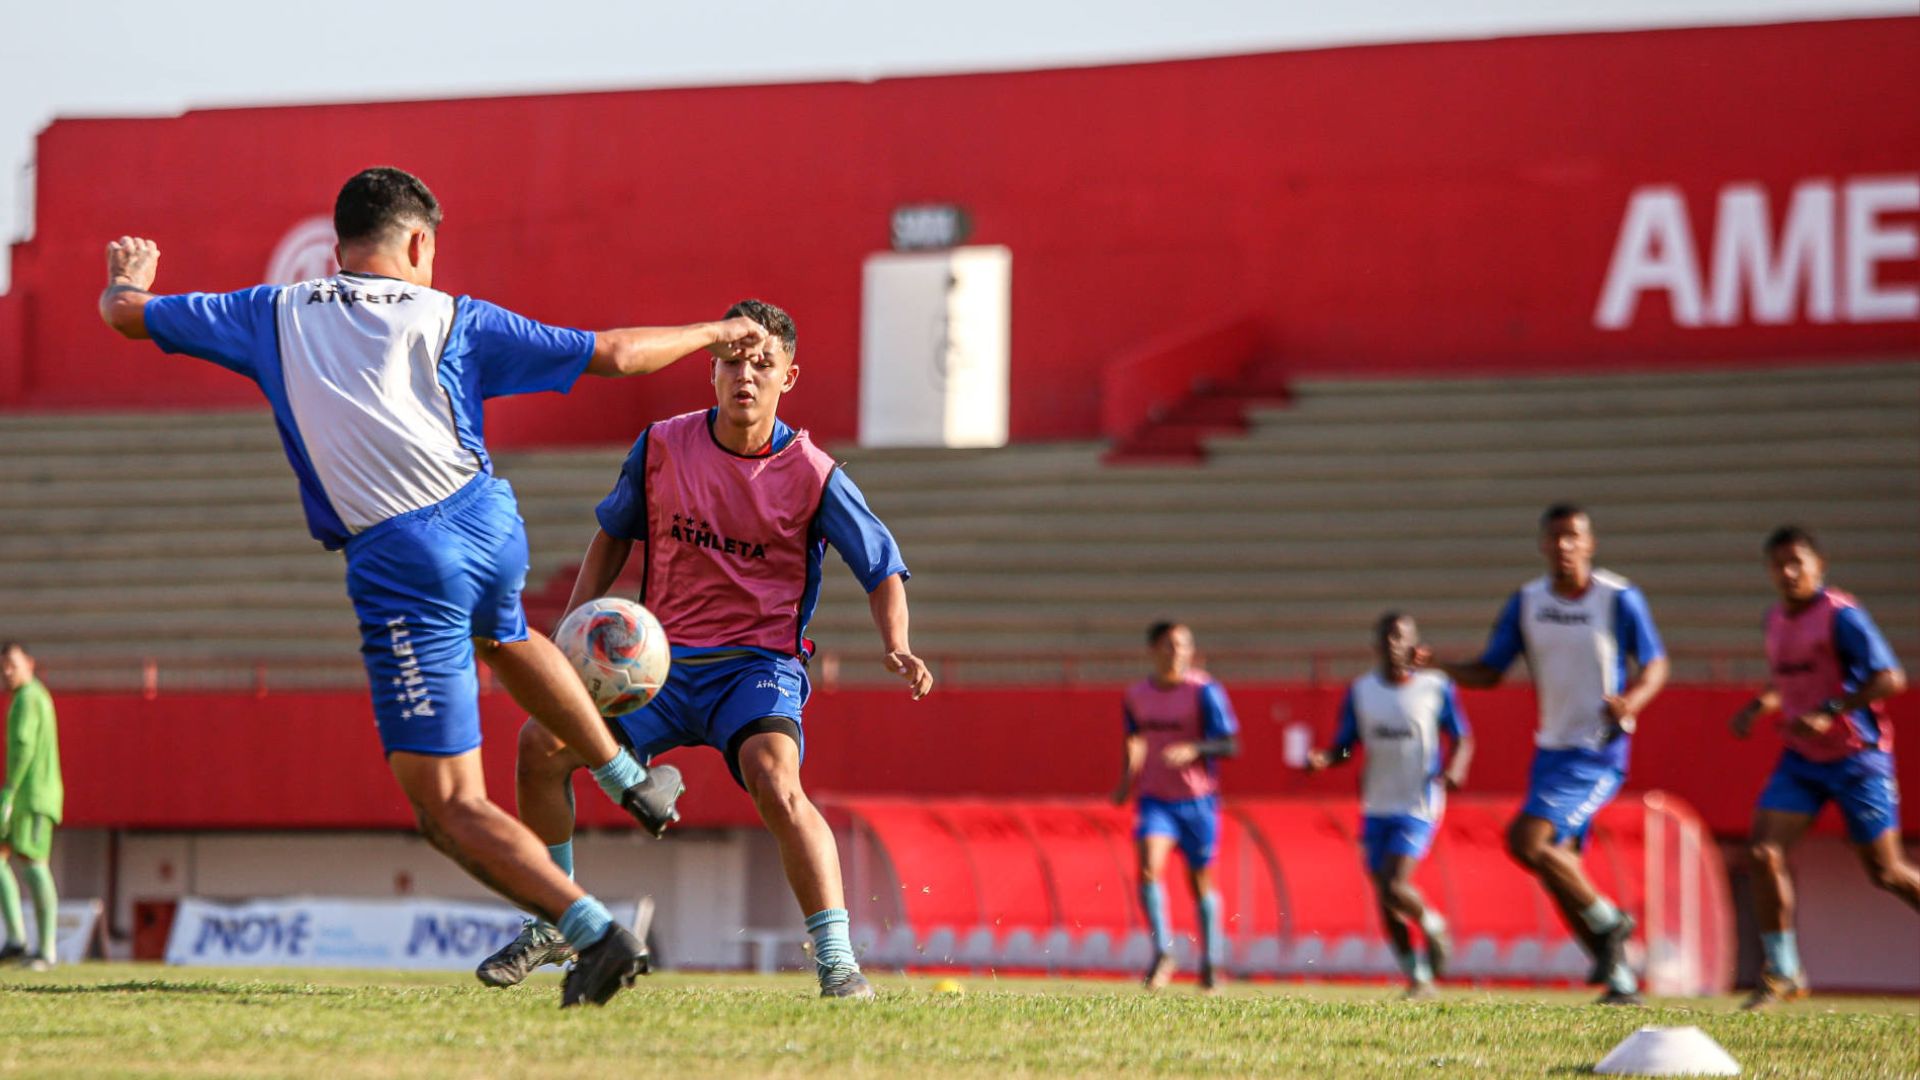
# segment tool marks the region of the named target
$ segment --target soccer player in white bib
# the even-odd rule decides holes
[[[885,666],[905,682],[914,701],[931,692],[933,676],[910,648],[905,583],[910,574],[896,543],[847,474],[808,435],[778,418],[779,404],[798,382],[797,329],[787,312],[760,300],[743,300],[726,314],[765,326],[770,340],[753,358],[718,357],[709,370],[716,406],[653,422],[641,433],[596,516],[599,524],[580,567],[567,610],[607,594],[632,555],[643,561],[640,601],[658,617],[673,650],[670,679],[644,708],[610,719],[622,739],[644,760],[677,747],[707,746],[720,753],[773,836],[810,939],[822,998],[872,998],[873,992],[853,953],[835,836],[802,787],[803,707],[810,693],[807,628],[817,603],[827,547],[832,547],[866,591]],[[587,759],[537,725],[526,725],[520,742],[517,787],[520,814],[569,868],[574,824],[570,777]],[[514,986],[541,964],[562,962],[571,946],[550,928],[534,922],[475,971],[488,986]]]
[[[333,208],[340,271],[329,277],[226,293],[152,294],[160,251],[151,240],[127,236],[107,246],[109,282],[99,304],[102,318],[120,334],[218,364],[258,384],[271,407],[313,536],[329,550],[345,550],[347,589],[358,615],[377,725],[390,769],[412,805],[423,836],[477,879],[511,901],[556,923],[581,956],[563,985],[562,1005],[602,1004],[647,967],[644,947],[552,862],[534,834],[487,799],[480,762],[476,651],[521,706],[581,754],[605,792],[657,835],[671,818],[681,779],[671,768],[648,770],[618,745],[559,649],[526,625],[520,597],[528,565],[527,541],[510,486],[495,476],[482,436],[485,398],[570,388],[582,373],[619,376],[652,372],[703,348],[725,356],[759,355],[767,336],[752,320],[590,332],[545,326],[483,301],[432,289],[440,206],[423,182],[399,169],[375,167],[349,179]]]
[[[1605,986],[1602,1004],[1640,1005],[1638,981],[1624,957],[1635,921],[1595,888],[1585,874],[1580,855],[1593,816],[1615,796],[1625,779],[1630,741],[1638,716],[1666,684],[1669,664],[1643,594],[1623,577],[1593,566],[1595,539],[1589,515],[1578,506],[1563,503],[1550,506],[1540,518],[1539,539],[1550,572],[1522,586],[1505,604],[1483,654],[1475,661],[1437,664],[1465,688],[1490,688],[1498,683],[1516,658],[1525,653],[1535,686],[1540,721],[1526,799],[1507,836],[1510,855],[1539,880],[1595,961],[1588,982]],[[1417,659],[1432,663],[1423,649]]]
[[[1380,662],[1376,670],[1352,680],[1342,703],[1338,730],[1329,749],[1309,754],[1307,771],[1315,772],[1349,761],[1356,750],[1364,751],[1361,779],[1363,854],[1396,959],[1408,979],[1408,998],[1432,997],[1435,979],[1444,978],[1452,944],[1444,915],[1424,899],[1412,882],[1413,871],[1429,850],[1444,809],[1446,791],[1463,787],[1474,750],[1469,725],[1451,680],[1438,671],[1413,669],[1419,638],[1414,618],[1389,611],[1375,625],[1374,644]],[[1411,929],[1418,926],[1427,940],[1424,952],[1414,950]],[[1442,737],[1451,741],[1451,750],[1442,754]]]

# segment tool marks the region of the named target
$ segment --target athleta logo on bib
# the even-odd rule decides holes
[[[409,302],[417,299],[419,293],[407,291],[368,292],[360,289],[344,289],[328,282],[317,287],[305,300],[305,304],[342,303],[350,306],[355,303],[374,304],[393,304]]]
[[[766,559],[766,544],[721,536],[712,529],[710,522],[687,515],[675,513],[669,534],[672,539],[698,547],[702,547],[742,558]]]
[[[1581,610],[1567,610],[1550,607],[1543,607],[1536,614],[1536,621],[1561,625],[1587,625],[1591,622],[1588,612]]]

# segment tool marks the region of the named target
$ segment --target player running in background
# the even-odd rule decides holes
[[[786,312],[762,301],[745,300],[726,313],[764,325],[770,336],[764,351],[750,357],[719,356],[710,368],[717,406],[655,422],[640,435],[597,515],[600,527],[590,541],[566,610],[608,594],[638,542],[644,569],[639,601],[658,617],[673,648],[669,681],[645,708],[610,720],[642,760],[680,746],[708,746],[720,752],[776,840],[788,880],[809,930],[822,997],[872,997],[873,991],[853,956],[836,844],[831,829],[801,788],[802,708],[809,695],[807,627],[816,605],[826,546],[833,546],[866,590],[885,665],[907,683],[916,701],[932,690],[932,675],[909,646],[905,583],[909,574],[894,540],[848,477],[807,435],[777,418],[778,405],[798,379],[796,328]],[[570,778],[587,760],[537,724],[522,731],[517,781],[520,816],[548,844],[554,860],[571,871],[574,822]],[[514,986],[541,964],[565,960],[569,943],[536,921],[475,972],[489,986]]]
[[[1837,803],[1851,839],[1872,882],[1920,911],[1920,870],[1905,860],[1900,841],[1898,800],[1892,752],[1892,727],[1881,702],[1906,690],[1905,675],[1868,613],[1848,594],[1825,586],[1826,562],[1815,537],[1804,529],[1785,525],[1768,536],[1765,547],[1770,573],[1782,600],[1766,616],[1766,648],[1771,676],[1767,687],[1732,718],[1733,734],[1745,739],[1762,713],[1779,712],[1784,745],[1778,764],[1758,800],[1752,836],[1754,899],[1764,958],[1760,981],[1744,1008],[1761,1009],[1806,996],[1806,984],[1793,927],[1795,899],[1787,855],[1829,799]]]
[[[1409,981],[1408,998],[1433,996],[1433,980],[1444,977],[1452,945],[1443,913],[1428,904],[1412,883],[1413,870],[1429,849],[1444,808],[1445,790],[1463,787],[1473,752],[1472,734],[1452,683],[1443,673],[1413,669],[1419,631],[1412,617],[1391,611],[1380,618],[1373,633],[1379,668],[1351,682],[1341,707],[1338,731],[1329,750],[1310,753],[1306,769],[1316,772],[1348,761],[1357,748],[1366,752],[1361,775],[1364,856],[1394,953]],[[1410,930],[1417,925],[1426,937],[1425,954],[1415,952]],[[1441,736],[1451,739],[1452,748],[1443,761]]]
[[[1154,956],[1143,982],[1149,991],[1169,984],[1177,968],[1164,884],[1166,866],[1171,849],[1178,843],[1185,861],[1203,932],[1199,980],[1203,990],[1215,989],[1225,946],[1223,915],[1211,871],[1219,837],[1218,759],[1236,755],[1238,723],[1223,687],[1193,666],[1195,647],[1191,629],[1179,622],[1158,622],[1147,630],[1153,665],[1153,674],[1130,687],[1124,696],[1125,748],[1123,772],[1111,799],[1117,805],[1137,796],[1137,851],[1141,902],[1152,936]]]
[[[413,806],[423,836],[484,884],[530,912],[555,920],[582,955],[563,987],[562,1004],[603,1003],[645,967],[645,949],[553,863],[533,834],[486,799],[480,753],[475,648],[519,704],[588,760],[603,791],[656,833],[669,821],[681,781],[672,769],[648,770],[618,746],[571,667],[550,640],[526,627],[520,596],[528,563],[527,543],[510,486],[495,477],[481,434],[485,398],[570,388],[583,372],[614,377],[651,372],[704,348],[734,358],[759,355],[767,337],[751,320],[591,332],[543,326],[483,301],[432,290],[440,204],[420,180],[396,168],[361,171],[342,187],[333,210],[341,270],[331,277],[218,294],[153,295],[159,250],[150,240],[126,237],[108,245],[109,284],[99,301],[101,316],[118,333],[213,362],[255,382],[267,398],[296,476],[310,531],[329,550],[345,550],[348,591],[359,617],[375,715],[390,769]]]
[[[1637,980],[1624,955],[1636,922],[1590,883],[1579,857],[1593,816],[1615,796],[1625,779],[1631,736],[1640,714],[1665,685],[1670,665],[1642,593],[1624,578],[1592,566],[1596,540],[1589,516],[1580,507],[1563,503],[1550,506],[1540,518],[1540,547],[1550,572],[1522,586],[1505,604],[1482,656],[1474,661],[1436,664],[1463,687],[1495,687],[1516,658],[1525,653],[1537,694],[1539,724],[1526,801],[1508,830],[1508,853],[1542,884],[1595,961],[1588,981],[1606,986],[1603,1004],[1641,1004]]]

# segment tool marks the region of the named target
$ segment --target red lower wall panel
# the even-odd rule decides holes
[[[355,693],[245,695],[165,693],[149,701],[135,695],[57,693],[69,826],[136,828],[344,828],[409,826],[411,815],[384,765],[367,701]],[[1111,790],[1119,763],[1118,691],[1104,688],[943,690],[916,704],[894,690],[820,691],[808,705],[806,778],[813,792],[845,795],[1008,796],[1096,795]],[[1643,719],[1628,787],[1673,790],[1694,805],[1717,835],[1737,837],[1746,831],[1752,804],[1778,753],[1778,738],[1766,733],[1741,743],[1727,734],[1726,719],[1750,694],[1743,688],[1681,687],[1668,690]],[[1351,795],[1356,778],[1349,770],[1310,778],[1282,764],[1282,729],[1295,721],[1309,722],[1322,742],[1331,736],[1339,690],[1276,685],[1230,687],[1243,728],[1243,756],[1224,765],[1223,782],[1231,795]],[[1479,743],[1470,787],[1481,794],[1510,794],[1524,789],[1535,706],[1529,687],[1463,694]],[[691,748],[669,756],[688,776],[684,824],[694,827],[744,826],[758,820],[715,752]],[[483,697],[484,753],[490,792],[511,807],[513,746],[523,715],[503,693]],[[583,824],[620,827],[626,821],[583,777],[578,801]],[[1909,746],[1920,737],[1920,696],[1894,701],[1895,726]],[[1920,791],[1920,756],[1910,751],[1900,757],[1900,781],[1908,791]],[[1903,831],[1920,834],[1920,807],[1910,798],[1902,808]]]

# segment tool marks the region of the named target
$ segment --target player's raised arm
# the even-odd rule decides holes
[[[1510,597],[1496,622],[1482,655],[1474,660],[1449,662],[1438,660],[1425,645],[1417,646],[1412,657],[1416,666],[1441,670],[1460,686],[1476,689],[1491,688],[1499,684],[1507,670],[1524,649],[1520,626],[1520,597],[1517,593]]]
[[[149,339],[143,311],[154,295],[149,291],[157,273],[159,249],[153,241],[141,237],[124,236],[109,243],[106,250],[108,283],[99,300],[98,309],[105,323],[126,338],[140,340]]]
[[[764,349],[768,338],[766,329],[744,315],[717,322],[705,322],[676,327],[638,327],[599,331],[594,334],[594,349],[586,369],[588,373],[606,377],[621,377],[655,372],[686,356],[704,350],[717,357],[752,355]]]

